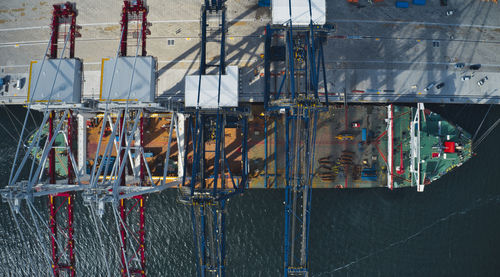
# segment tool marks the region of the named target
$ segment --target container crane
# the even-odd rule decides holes
[[[82,61],[75,57],[75,38],[80,36],[76,22],[77,13],[76,4],[67,2],[53,5],[50,40],[43,61],[31,61],[30,68],[27,103],[28,108],[8,184],[1,192],[3,199],[13,206],[15,213],[19,213],[22,200],[26,200],[31,215],[34,222],[41,247],[45,251],[38,224],[33,212],[40,216],[33,205],[33,197],[49,196],[49,225],[51,246],[48,264],[54,277],[63,274],[75,277],[75,252],[73,208],[74,198],[74,192],[83,189],[80,173],[74,155],[74,138],[76,134],[74,126],[74,114],[85,108],[80,104],[81,92]],[[32,137],[23,158],[19,161],[18,159],[28,116],[32,109],[43,112],[43,121]],[[65,172],[57,169],[56,164],[56,155],[66,156]],[[58,44],[60,38],[64,38],[64,46],[58,59]],[[20,180],[21,172],[29,168],[28,180]],[[31,166],[27,165],[27,159],[33,155]],[[64,162],[61,158],[59,165],[61,167]],[[46,143],[41,145],[44,138],[46,138]],[[69,55],[65,49],[69,47]]]
[[[201,11],[201,57],[199,75],[187,76],[185,82],[185,102],[184,115],[187,119],[183,179],[179,197],[182,203],[190,205],[194,240],[196,251],[197,276],[225,276],[225,218],[227,202],[231,197],[243,192],[248,182],[248,160],[247,137],[249,108],[238,105],[238,69],[234,66],[226,66],[225,56],[226,24],[226,13],[225,0],[205,0]],[[228,154],[226,132],[229,128],[235,130],[238,137],[236,143],[241,151],[241,161],[230,160]],[[206,49],[208,45],[220,48],[220,55],[218,61],[207,63]],[[211,67],[215,68],[216,74],[208,74]]]
[[[330,29],[324,22],[317,22],[312,18],[317,18],[317,13],[312,9],[318,7],[318,3],[324,7],[324,1],[310,1],[306,7],[291,1],[273,1],[273,26],[268,25],[266,29],[265,52],[265,80],[264,103],[266,111],[266,133],[268,118],[274,117],[274,126],[275,138],[282,136],[285,140],[285,145],[279,145],[275,139],[275,182],[284,182],[285,192],[284,270],[284,276],[308,276],[309,261],[308,256],[312,185],[315,166],[314,159],[317,123],[320,113],[327,110],[328,104],[328,96],[325,67],[323,53],[323,44]],[[279,87],[271,93],[270,78],[273,70],[279,72],[285,66],[285,73]],[[325,88],[325,97],[320,99],[318,91],[319,76],[322,68]],[[277,156],[282,156],[284,161],[284,176],[278,176],[277,164],[278,160]],[[268,181],[268,170],[266,161],[266,185]],[[268,147],[266,139],[266,152]],[[278,135],[281,130],[282,134]]]
[[[120,254],[120,275],[125,276],[146,276],[146,240],[145,203],[147,194],[160,191],[169,186],[174,186],[179,183],[176,179],[166,182],[169,155],[167,153],[164,172],[160,185],[155,185],[144,153],[144,117],[153,112],[171,112],[168,149],[169,153],[174,124],[177,119],[170,107],[166,107],[155,101],[156,91],[156,58],[147,55],[146,46],[146,38],[150,33],[147,19],[148,9],[143,0],[131,1],[124,0],[121,17],[121,35],[116,57],[102,59],[100,100],[96,109],[103,113],[103,121],[100,132],[100,136],[90,176],[89,187],[83,194],[85,203],[95,207],[99,216],[104,215],[104,203],[111,203],[119,238]],[[128,38],[131,34],[136,40],[135,56],[128,56],[127,48],[130,47]],[[107,128],[111,129],[110,139],[105,144],[103,138]],[[118,156],[112,158],[113,148]],[[104,143],[104,152],[101,156],[101,147]],[[136,21],[137,28],[130,26]]]

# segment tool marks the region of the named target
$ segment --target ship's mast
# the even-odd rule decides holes
[[[410,166],[411,178],[412,186],[416,186],[418,192],[424,192],[424,184],[422,181],[420,166],[421,168],[420,148],[421,150],[420,143],[421,117],[422,113],[423,113],[425,108],[423,103],[418,103],[415,112],[414,117],[410,124]]]

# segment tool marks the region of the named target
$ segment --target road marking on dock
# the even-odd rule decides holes
[[[465,28],[478,28],[495,29],[500,28],[500,26],[489,25],[471,24],[461,24],[445,23],[429,22],[407,21],[399,21],[377,20],[370,20],[348,19],[337,19],[333,22],[340,23],[365,23],[388,24],[411,25],[418,25],[441,26],[445,26]]]
[[[50,29],[50,26],[46,25],[40,26],[28,26],[24,27],[8,28],[0,29],[0,32],[17,31],[29,30],[44,29]],[[153,24],[158,23],[200,23],[199,17],[195,19],[191,19],[169,20],[164,20],[148,21]],[[78,25],[83,27],[86,26],[100,26],[117,25],[121,25],[116,22],[101,22],[99,23],[79,23]],[[242,22],[255,22],[255,19],[238,19],[228,19],[227,22],[236,25],[243,25],[246,23],[239,23]],[[271,21],[271,18],[263,20]]]

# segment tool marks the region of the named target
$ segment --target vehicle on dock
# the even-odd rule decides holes
[[[424,91],[428,91],[434,87],[436,83],[434,82],[429,83],[428,85],[424,90]]]
[[[477,82],[478,86],[483,86],[486,81],[487,79],[488,81],[488,77],[486,75],[485,77],[481,79]]]
[[[481,64],[472,64],[474,65],[470,65],[469,68],[471,70],[479,70],[481,68]]]

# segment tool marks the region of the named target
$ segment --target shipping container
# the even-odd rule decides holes
[[[409,7],[409,3],[405,1],[396,1],[396,7],[399,8],[407,8]]]

